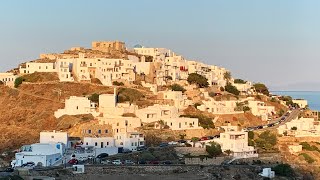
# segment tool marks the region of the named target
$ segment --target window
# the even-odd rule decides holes
[[[144,142],[140,142],[140,146],[144,145]]]
[[[101,134],[101,130],[98,130],[98,133]]]
[[[86,145],[88,145],[88,142],[86,142]]]
[[[51,136],[52,140],[54,137],[55,136]]]
[[[109,142],[105,143],[108,145],[109,145]]]
[[[91,134],[91,130],[88,130],[88,133]]]
[[[77,105],[76,107],[77,111],[79,108]]]
[[[105,133],[108,133],[108,130],[105,130]]]
[[[95,146],[97,146],[97,144],[99,143],[95,142]]]
[[[134,145],[133,141],[131,146],[135,146]]]

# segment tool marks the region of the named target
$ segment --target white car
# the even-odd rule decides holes
[[[169,144],[167,145],[177,145],[178,143],[179,142],[172,141],[167,143]]]
[[[121,160],[117,159],[119,160],[114,160],[113,159],[112,164],[117,165],[121,165],[122,164]]]
[[[104,160],[106,161],[101,161],[101,164],[111,164],[111,161],[109,160]]]

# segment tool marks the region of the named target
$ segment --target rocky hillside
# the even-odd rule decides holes
[[[39,136],[39,132],[43,130],[53,130],[61,126],[65,127],[65,125],[54,117],[54,111],[65,106],[63,102],[59,101],[57,92],[54,90],[59,89],[63,92],[60,98],[62,100],[72,95],[79,96],[95,93],[109,93],[113,92],[113,89],[107,87],[91,85],[92,84],[64,83],[59,83],[55,84],[23,84],[17,89],[12,89],[4,86],[0,86],[0,123],[5,125],[0,126],[0,132],[0,150],[18,148],[23,144],[38,142]]]

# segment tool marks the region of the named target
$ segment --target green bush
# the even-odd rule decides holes
[[[279,176],[283,176],[292,177],[294,176],[294,172],[290,165],[288,164],[280,164],[276,166],[271,169],[276,172],[274,173]]]
[[[234,86],[229,83],[227,83],[227,85],[225,87],[225,91],[226,91],[235,95],[239,95],[240,93],[240,91]]]
[[[206,149],[206,150],[211,157],[215,157],[221,155],[222,153],[221,147],[220,144],[213,142],[209,143],[212,145],[208,146],[207,144]]]
[[[208,87],[209,85],[207,78],[206,78],[203,76],[199,74],[195,73],[190,73],[187,79],[187,80],[189,84],[194,84],[199,85],[197,86],[201,88],[205,87]]]
[[[215,127],[214,122],[213,124],[212,118],[210,118],[201,114],[202,115],[181,115],[180,117],[198,118],[199,122],[199,125],[205,129],[212,129],[210,128],[214,129]]]
[[[215,92],[209,92],[209,96],[211,97],[215,97]]]
[[[148,152],[143,152],[139,158],[140,159],[147,161],[151,161],[156,159],[155,158],[152,153]]]
[[[297,127],[292,127],[291,130],[297,130]]]
[[[262,132],[259,136],[259,138],[255,140],[256,145],[260,148],[267,150],[269,150],[273,148],[276,144],[277,142],[277,138],[276,134],[274,134],[269,131],[266,131]]]
[[[95,93],[91,95],[88,99],[93,102],[98,103],[99,103],[99,94]]]
[[[299,153],[299,156],[303,156],[306,162],[310,164],[314,162],[315,161],[312,157],[305,153],[301,153],[300,155]]]
[[[252,110],[247,106],[243,106],[243,111],[246,112]]]
[[[254,132],[253,131],[249,131],[248,134],[248,138],[250,139],[254,139]]]
[[[181,85],[177,84],[173,84],[172,86],[171,84],[171,88],[170,86],[171,90],[176,91],[180,91],[185,92],[186,91]]]
[[[126,102],[128,101],[132,103],[133,102],[137,101],[144,97],[144,95],[139,91],[135,89],[125,88],[120,88],[118,94],[118,101],[119,103]]]
[[[17,77],[19,78],[16,78],[14,83],[14,87],[17,88],[21,85],[24,80],[22,77]]]
[[[316,151],[320,152],[320,149],[316,146],[312,145],[311,147],[310,144],[306,142],[301,142],[300,145],[302,145],[302,149],[305,150],[312,151]]]
[[[234,83],[239,84],[245,84],[247,81],[240,79],[236,79],[235,78]]]
[[[257,83],[253,85],[256,91],[261,93],[265,95],[269,95],[269,90],[268,89],[264,84],[260,83]]]
[[[122,82],[114,81],[112,84],[116,86],[124,86],[124,83]]]

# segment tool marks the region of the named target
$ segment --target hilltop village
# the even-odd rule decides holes
[[[309,110],[307,101],[286,96],[271,95],[263,83],[254,83],[247,80],[234,78],[229,70],[215,65],[209,65],[197,60],[190,60],[166,48],[149,48],[137,45],[130,49],[122,42],[118,41],[104,42],[92,42],[92,48],[74,47],[61,53],[41,54],[38,59],[20,64],[18,68],[0,74],[1,101],[3,107],[0,113],[0,121],[8,125],[0,129],[3,133],[0,137],[3,142],[0,146],[4,166],[9,165],[16,169],[28,167],[35,168],[66,167],[66,164],[77,167],[76,171],[82,172],[87,164],[152,164],[215,165],[245,163],[265,164],[260,174],[251,172],[252,176],[272,178],[276,175],[282,175],[277,168],[291,164],[296,168],[308,169],[308,164],[317,163],[315,158],[320,157],[317,140],[320,136],[320,126],[318,120],[318,112]]]

